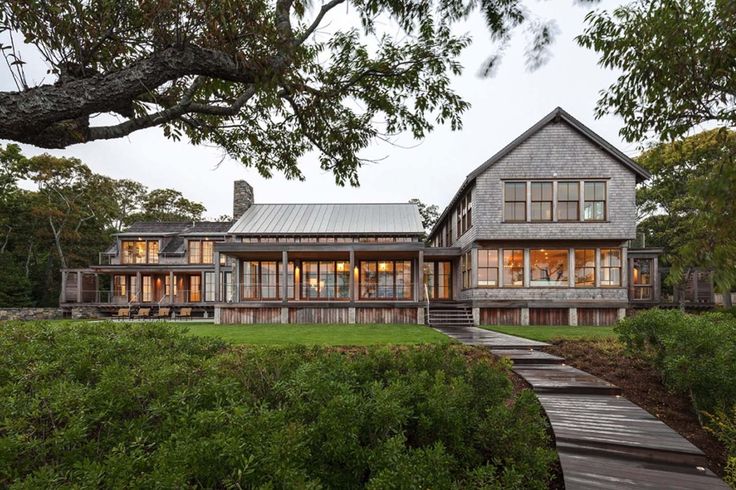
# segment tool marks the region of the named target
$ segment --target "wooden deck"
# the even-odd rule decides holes
[[[554,434],[566,490],[606,489],[670,489],[674,490],[729,489],[718,477],[705,467],[706,459],[703,452],[658,419],[620,395],[622,391],[616,386],[581,370],[565,365],[563,358],[536,350],[548,344],[475,328],[450,328],[438,327],[437,330],[463,343],[491,348],[492,354],[512,360],[514,371],[527,381],[535,392],[550,421]]]

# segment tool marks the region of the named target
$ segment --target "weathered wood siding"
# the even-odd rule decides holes
[[[569,325],[569,308],[530,308],[529,313],[529,325]]]
[[[315,307],[293,308],[289,308],[289,323],[302,324],[320,323],[327,324],[346,324],[349,322],[348,313],[348,308],[340,307],[335,308],[327,307]]]
[[[281,323],[281,308],[222,308],[220,314],[220,322],[224,324],[258,324]]]
[[[602,326],[615,325],[618,319],[617,314],[617,309],[613,308],[578,308],[577,311],[578,321],[578,325],[591,326]]]
[[[417,308],[356,308],[356,323],[369,324],[408,324],[417,323]]]
[[[517,325],[521,324],[521,308],[480,308],[480,325]]]

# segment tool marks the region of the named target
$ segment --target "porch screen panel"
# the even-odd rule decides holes
[[[377,297],[378,281],[378,264],[375,262],[368,262],[362,261],[360,268],[360,297],[366,299],[373,299]]]
[[[378,262],[378,298],[394,298],[394,263],[390,261]]]
[[[319,296],[328,299],[334,299],[336,287],[335,278],[335,263],[323,261],[319,263]]]
[[[309,299],[315,299],[319,297],[319,264],[316,262],[302,262],[303,276],[303,286],[302,297]]]
[[[530,253],[531,279],[530,286],[569,286],[568,274],[569,268],[569,254],[567,249],[558,250],[542,249],[532,249]]]
[[[396,261],[395,268],[396,298],[399,299],[412,299],[413,295],[412,266],[412,261]]]
[[[243,299],[256,299],[258,290],[258,261],[243,261],[242,288],[241,295]]]
[[[336,262],[336,298],[345,299],[349,298],[349,286],[351,270],[350,269],[350,262]]]
[[[264,261],[260,263],[260,299],[274,299],[278,298],[278,286],[277,261]]]

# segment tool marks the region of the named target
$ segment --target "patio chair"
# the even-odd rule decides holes
[[[188,307],[184,307],[186,308],[181,308],[180,313],[179,311],[178,317],[184,319],[191,319],[192,317],[192,308]]]
[[[154,318],[160,319],[161,318],[168,318],[170,315],[170,308],[168,307],[160,307],[158,311],[154,316]]]
[[[136,318],[149,318],[150,316],[150,308],[140,308],[137,313],[132,317]]]
[[[129,318],[130,316],[130,308],[119,308],[117,312],[112,314],[112,318]]]

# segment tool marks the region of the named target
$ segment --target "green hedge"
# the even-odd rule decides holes
[[[736,489],[736,316],[728,313],[709,313],[698,315],[687,314],[676,310],[664,310],[652,309],[624,319],[615,329],[630,351],[653,362],[662,374],[665,384],[670,388],[690,398],[694,409],[699,418],[706,421],[706,426],[725,444],[731,455],[728,465],[726,479]]]
[[[121,488],[241,487],[278,488],[547,488],[553,455],[544,420],[534,396],[526,391],[514,399],[507,364],[495,362],[486,353],[460,346],[434,346],[353,350],[310,348],[232,348],[218,340],[183,335],[178,328],[164,325],[8,323],[0,326],[0,484],[20,488],[90,487]]]

